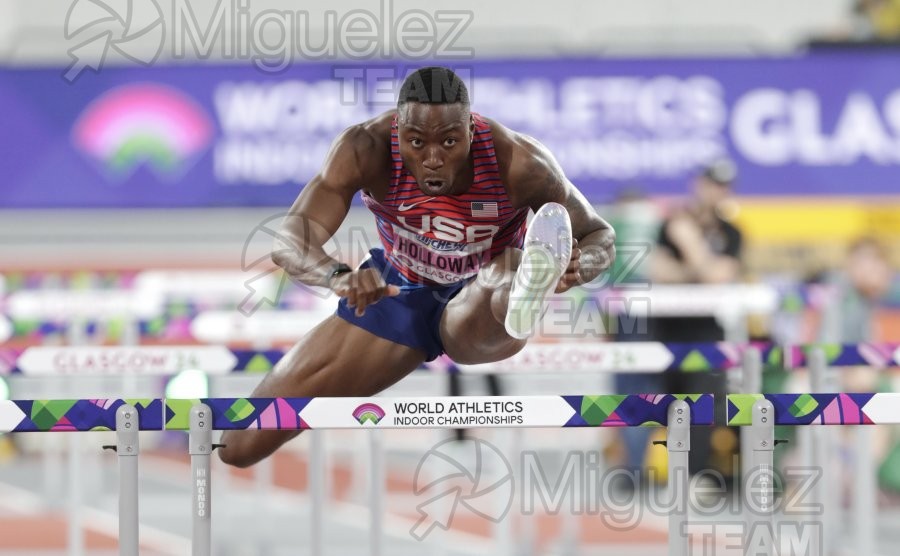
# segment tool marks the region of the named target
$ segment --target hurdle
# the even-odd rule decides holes
[[[618,372],[650,372],[680,370],[730,370],[742,367],[743,381],[740,392],[760,391],[757,385],[753,349],[744,350],[740,344],[719,343],[710,357],[709,350],[693,350],[690,357],[680,358],[672,346],[647,342],[645,346],[617,344],[577,344],[529,345],[525,354],[531,354],[531,362],[516,358],[483,370],[462,365],[450,372],[559,372],[564,369],[570,372],[602,372],[606,370]],[[595,298],[614,300],[609,306],[614,308],[618,299],[624,308],[633,299],[642,300],[649,297],[653,302],[654,311],[674,314],[711,312],[727,321],[730,315],[722,307],[739,303],[732,313],[771,311],[777,304],[780,293],[770,287],[755,286],[740,286],[741,296],[728,285],[714,290],[688,286],[654,287],[652,292],[610,289],[600,292]],[[189,280],[159,280],[155,277],[144,284],[137,284],[135,290],[113,290],[117,303],[95,303],[97,296],[66,302],[64,309],[78,316],[76,327],[89,334],[99,329],[101,321],[123,311],[134,315],[129,322],[141,337],[152,337],[154,321],[167,310],[167,301],[155,294],[194,297],[209,290],[206,285],[201,293],[196,282]],[[863,344],[843,347],[836,359],[831,348],[824,364],[818,365],[816,356],[804,359],[817,346],[777,346],[754,344],[762,361],[783,361],[788,368],[807,365],[815,381],[833,367],[855,364],[896,366],[900,352],[886,344]],[[109,366],[106,373],[170,374],[184,368],[202,368],[208,374],[217,376],[245,370],[266,371],[279,358],[284,350],[230,350],[238,363],[223,363],[227,357],[220,346],[210,346],[218,349],[218,361],[187,355],[190,351],[169,359],[170,367],[155,372],[144,369],[135,371],[135,366]],[[172,307],[185,306],[188,310],[187,317],[197,324],[204,318],[217,321],[232,312],[220,311],[214,306],[189,300],[176,302]],[[865,548],[874,536],[873,522],[861,519],[856,528],[858,547]],[[30,364],[26,357],[24,368],[14,367],[11,373],[37,377],[51,368],[46,359],[40,364]],[[293,318],[309,317],[308,303],[289,300],[278,307],[294,312]],[[853,477],[857,482],[855,492],[863,495],[874,492],[874,483],[862,473],[856,472]],[[859,467],[871,465],[864,461],[868,445],[865,428],[859,430]],[[55,376],[81,374],[91,370],[75,364],[68,372],[57,367],[48,373]],[[150,291],[157,301],[152,311],[136,301],[134,294],[143,295]],[[835,388],[833,384],[820,382],[810,386],[811,392],[826,392]],[[182,284],[173,292],[152,291],[168,281]],[[234,300],[223,280],[220,298],[231,304]],[[740,340],[743,332],[739,327],[728,327],[730,339]],[[854,497],[854,503],[864,507],[871,506],[871,497]],[[58,332],[67,330],[46,320],[39,325]],[[321,445],[322,437],[315,434],[314,447]],[[821,446],[821,439],[813,435],[814,445]],[[314,458],[310,470],[316,469],[318,459]],[[753,442],[744,442],[744,449],[748,451]],[[44,299],[38,306],[48,306],[48,299]],[[22,302],[28,301],[28,296],[17,298]],[[670,364],[662,363],[674,354]],[[39,352],[33,351],[28,358],[35,356]],[[740,363],[742,358],[748,358],[749,362]],[[825,448],[816,447],[823,455]],[[189,350],[196,350],[198,346],[190,346]],[[744,461],[752,461],[746,454]],[[214,334],[204,337],[219,338]],[[698,366],[698,353],[702,355]],[[234,274],[235,279],[244,277]],[[173,363],[181,358],[182,363]]]
[[[454,366],[440,370],[465,373],[497,372],[504,373],[536,373],[552,371],[571,373],[702,371],[715,370],[740,371],[743,376],[742,392],[760,391],[761,362],[782,363],[787,367],[809,367],[815,376],[817,366],[814,354],[819,350],[827,350],[829,358],[821,360],[830,367],[856,365],[897,366],[900,355],[896,344],[823,345],[819,344],[781,346],[767,343],[737,344],[728,342],[671,344],[652,342],[625,343],[578,343],[532,344],[517,355],[495,364]],[[187,368],[202,368],[211,377],[251,372],[266,372],[285,352],[280,349],[237,349],[203,345],[197,346],[35,346],[20,350],[6,350],[6,359],[14,362],[10,370],[11,376],[54,377],[86,374],[129,375],[170,375]],[[856,472],[853,479],[857,481],[855,505],[870,506],[875,488],[874,480]],[[323,476],[325,463],[322,436],[315,433],[310,452],[310,475]],[[874,541],[875,532],[871,522],[855,529],[859,546],[870,546]],[[752,462],[754,440],[748,436],[742,444],[743,461]],[[313,481],[312,498],[322,501],[327,495],[324,484]],[[375,485],[374,469],[369,469],[369,485]],[[825,391],[827,387],[813,386],[812,392]],[[744,480],[753,468],[744,465]],[[821,481],[816,487],[823,491],[829,486]],[[578,531],[568,530],[563,534],[574,535]],[[827,495],[823,492],[816,495],[823,499]],[[741,435],[750,434],[745,428]]]
[[[538,396],[396,398],[230,398],[191,400],[155,399],[121,400],[21,400],[0,402],[0,432],[24,432],[116,430],[120,475],[120,554],[137,554],[138,475],[137,470],[137,431],[162,430],[189,430],[193,480],[194,554],[210,554],[212,487],[209,466],[211,430],[276,429],[402,429],[447,427],[442,421],[456,421],[473,413],[451,411],[453,404],[467,408],[499,403],[511,411],[495,417],[521,417],[510,423],[508,419],[481,419],[480,427],[540,427],[669,426],[670,477],[684,478],[683,488],[673,487],[673,496],[686,496],[688,487],[686,470],[688,446],[680,445],[689,426],[713,424],[711,394],[683,396],[664,395]],[[801,394],[729,394],[727,425],[752,427],[754,438],[752,467],[763,477],[772,477],[774,447],[773,426],[900,424],[900,394],[805,393]],[[770,542],[778,542],[771,524],[775,483],[770,479],[759,482],[757,520],[771,531]],[[686,513],[674,512],[670,516],[669,554],[687,554]],[[430,409],[433,420],[424,424],[410,424],[397,409],[411,403]]]
[[[138,514],[137,431],[166,430],[189,431],[192,465],[193,555],[211,555],[212,478],[209,469],[212,430],[362,429],[377,434],[377,429],[451,428],[460,427],[506,428],[646,426],[669,426],[670,477],[680,482],[672,488],[673,504],[678,510],[671,513],[669,552],[678,556],[687,555],[688,539],[686,535],[688,482],[687,465],[689,427],[713,424],[713,398],[710,394],[680,395],[652,395],[492,396],[397,398],[257,398],[94,400],[20,400],[0,402],[0,432],[67,432],[116,430],[120,473],[120,555],[138,555],[137,518]],[[382,533],[378,512],[371,512],[371,534],[373,554],[378,550]],[[417,423],[405,418],[412,403],[426,419]]]

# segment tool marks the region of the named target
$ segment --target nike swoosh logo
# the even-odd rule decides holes
[[[412,204],[406,205],[402,202],[396,209],[400,212],[404,212],[409,210],[419,205],[433,200],[433,197],[430,197]]]

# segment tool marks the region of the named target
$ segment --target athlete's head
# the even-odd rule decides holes
[[[425,194],[434,196],[461,193],[461,188],[465,186],[465,175],[470,169],[470,148],[474,131],[474,123],[471,115],[467,88],[460,78],[450,69],[439,67],[427,67],[418,70],[407,77],[400,90],[398,101],[398,121],[399,151],[405,167],[410,171]]]

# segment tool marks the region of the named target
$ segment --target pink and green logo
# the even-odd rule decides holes
[[[356,408],[353,412],[353,417],[362,425],[369,422],[376,426],[385,415],[384,410],[378,405],[371,403],[364,403]]]
[[[213,124],[205,110],[191,98],[177,89],[155,83],[139,83],[118,87],[107,92],[93,101],[82,114],[74,126],[72,137],[77,148],[102,164],[110,174],[121,179],[129,176],[138,168],[145,165],[162,178],[178,177],[208,148],[213,136]]]

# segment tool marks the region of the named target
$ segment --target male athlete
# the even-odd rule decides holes
[[[336,312],[299,341],[252,393],[253,397],[304,397],[371,396],[400,380],[420,365],[444,353],[459,363],[485,363],[507,358],[520,350],[539,322],[547,295],[591,281],[610,266],[614,258],[614,232],[567,179],[550,153],[540,143],[470,111],[468,91],[456,74],[446,68],[428,67],[411,74],[400,88],[397,109],[347,129],[336,139],[320,173],[303,188],[282,226],[283,241],[273,252],[273,260],[296,282],[329,288],[341,298]],[[344,221],[354,196],[361,192],[363,203],[374,213],[384,249],[375,249],[356,270],[328,255],[322,247]],[[300,431],[226,431],[219,454],[225,463],[246,468],[269,455]],[[526,231],[529,208],[536,213]]]

